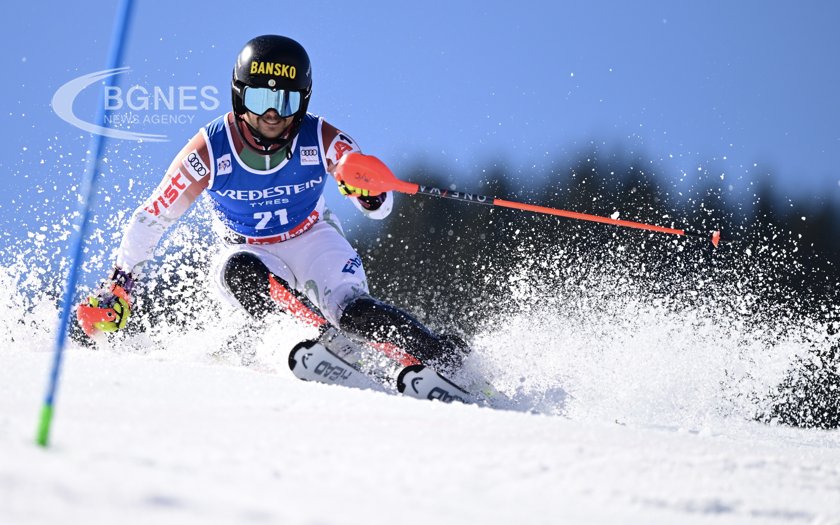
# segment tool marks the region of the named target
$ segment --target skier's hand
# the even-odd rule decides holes
[[[369,191],[351,186],[342,181],[338,183],[339,191],[344,195],[350,197],[356,197],[362,207],[368,211],[374,211],[380,208],[386,199],[387,197],[387,193],[383,193],[376,195],[373,194]]]
[[[131,274],[117,267],[114,271],[110,279],[103,282],[99,289],[89,296],[86,302],[78,306],[77,317],[82,328],[87,335],[92,337],[98,332],[115,332],[125,327],[131,312],[131,298],[130,294],[134,285],[134,280]]]
[[[360,197],[370,197],[370,190],[360,188],[352,186],[343,181],[338,181],[338,187],[339,191],[345,196]]]
[[[383,205],[388,197],[388,193],[384,193],[377,195],[371,195],[366,197],[362,196],[357,198],[358,201],[361,207],[370,212],[380,209]]]

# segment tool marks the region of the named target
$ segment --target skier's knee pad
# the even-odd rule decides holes
[[[221,277],[226,293],[230,296],[251,315],[258,319],[262,319],[268,314],[279,310],[286,311],[295,317],[306,322],[321,322],[317,307],[304,296],[295,291],[287,281],[269,270],[265,263],[255,254],[243,251],[234,253],[225,260],[221,269]]]
[[[266,266],[256,255],[246,252],[238,252],[233,254],[224,261],[222,268],[222,278],[225,288],[246,311],[254,317],[261,318],[274,307],[269,290],[269,278],[270,272]],[[281,284],[286,285],[282,280],[277,279]]]

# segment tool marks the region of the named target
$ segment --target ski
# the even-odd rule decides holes
[[[477,403],[479,399],[463,388],[454,383],[428,366],[419,364],[404,367],[397,376],[397,388],[399,392],[407,396],[419,399],[437,400],[448,403],[454,401],[466,403]]]
[[[404,367],[397,376],[397,387],[399,392],[407,396],[419,399],[437,400],[448,403],[454,401],[470,404],[475,404],[497,408],[510,408],[511,400],[483,378],[474,379],[464,386],[460,386],[453,380],[425,365],[420,364]]]
[[[417,399],[436,400],[446,403],[457,402],[501,407],[507,398],[486,381],[480,378],[465,388],[430,367],[416,362],[406,365],[393,360],[395,354],[387,354],[390,366],[381,367],[382,351],[375,348],[369,348],[350,339],[334,327],[329,327],[318,339],[302,341],[290,351],[288,362],[293,374],[300,379],[328,384],[337,384],[353,388],[393,391],[395,387],[400,394]],[[379,366],[371,366],[371,362],[379,358]]]
[[[338,384],[354,388],[367,389],[382,389],[381,385],[370,376],[358,370],[353,362],[357,356],[351,353],[345,354],[344,358],[329,350],[320,340],[307,340],[299,343],[290,351],[288,362],[290,368],[295,376],[306,381],[314,381],[327,384]]]

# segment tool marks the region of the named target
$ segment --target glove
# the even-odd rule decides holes
[[[379,209],[386,199],[387,193],[383,193],[376,195],[371,195],[370,191],[355,187],[347,184],[343,181],[339,181],[338,186],[340,192],[345,196],[356,197],[363,208],[369,211],[373,211]]]
[[[376,195],[371,195],[369,190],[365,190],[351,186],[342,181],[338,183],[339,190],[344,196],[356,197],[362,207],[363,208],[368,211],[374,211],[380,208],[384,202],[387,196],[387,193],[383,193]]]
[[[338,187],[339,191],[345,196],[362,197],[369,197],[371,191],[353,186],[352,186],[343,181],[338,181]]]
[[[93,337],[97,332],[115,332],[125,327],[131,312],[131,294],[134,284],[134,279],[132,275],[116,266],[110,279],[105,281],[95,293],[87,298],[87,302],[79,305],[77,312],[77,318],[83,330],[89,337]]]
[[[387,197],[387,193],[383,193],[378,195],[373,195],[365,197],[363,196],[357,198],[358,202],[365,210],[370,211],[374,211],[379,209],[384,203]]]

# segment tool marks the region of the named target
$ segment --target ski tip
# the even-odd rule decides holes
[[[404,367],[397,376],[396,384],[399,393],[404,394],[407,386],[405,378],[409,373],[416,373],[424,369],[426,367],[421,364],[415,364]]]
[[[301,350],[306,349],[312,348],[319,341],[315,340],[305,340],[296,344],[292,349],[289,354],[288,359],[288,364],[290,369],[294,371],[298,363],[298,359],[297,355]]]
[[[714,232],[713,232],[712,236],[711,241],[714,247],[717,248],[719,244],[721,236],[721,232],[722,231],[718,230]]]

